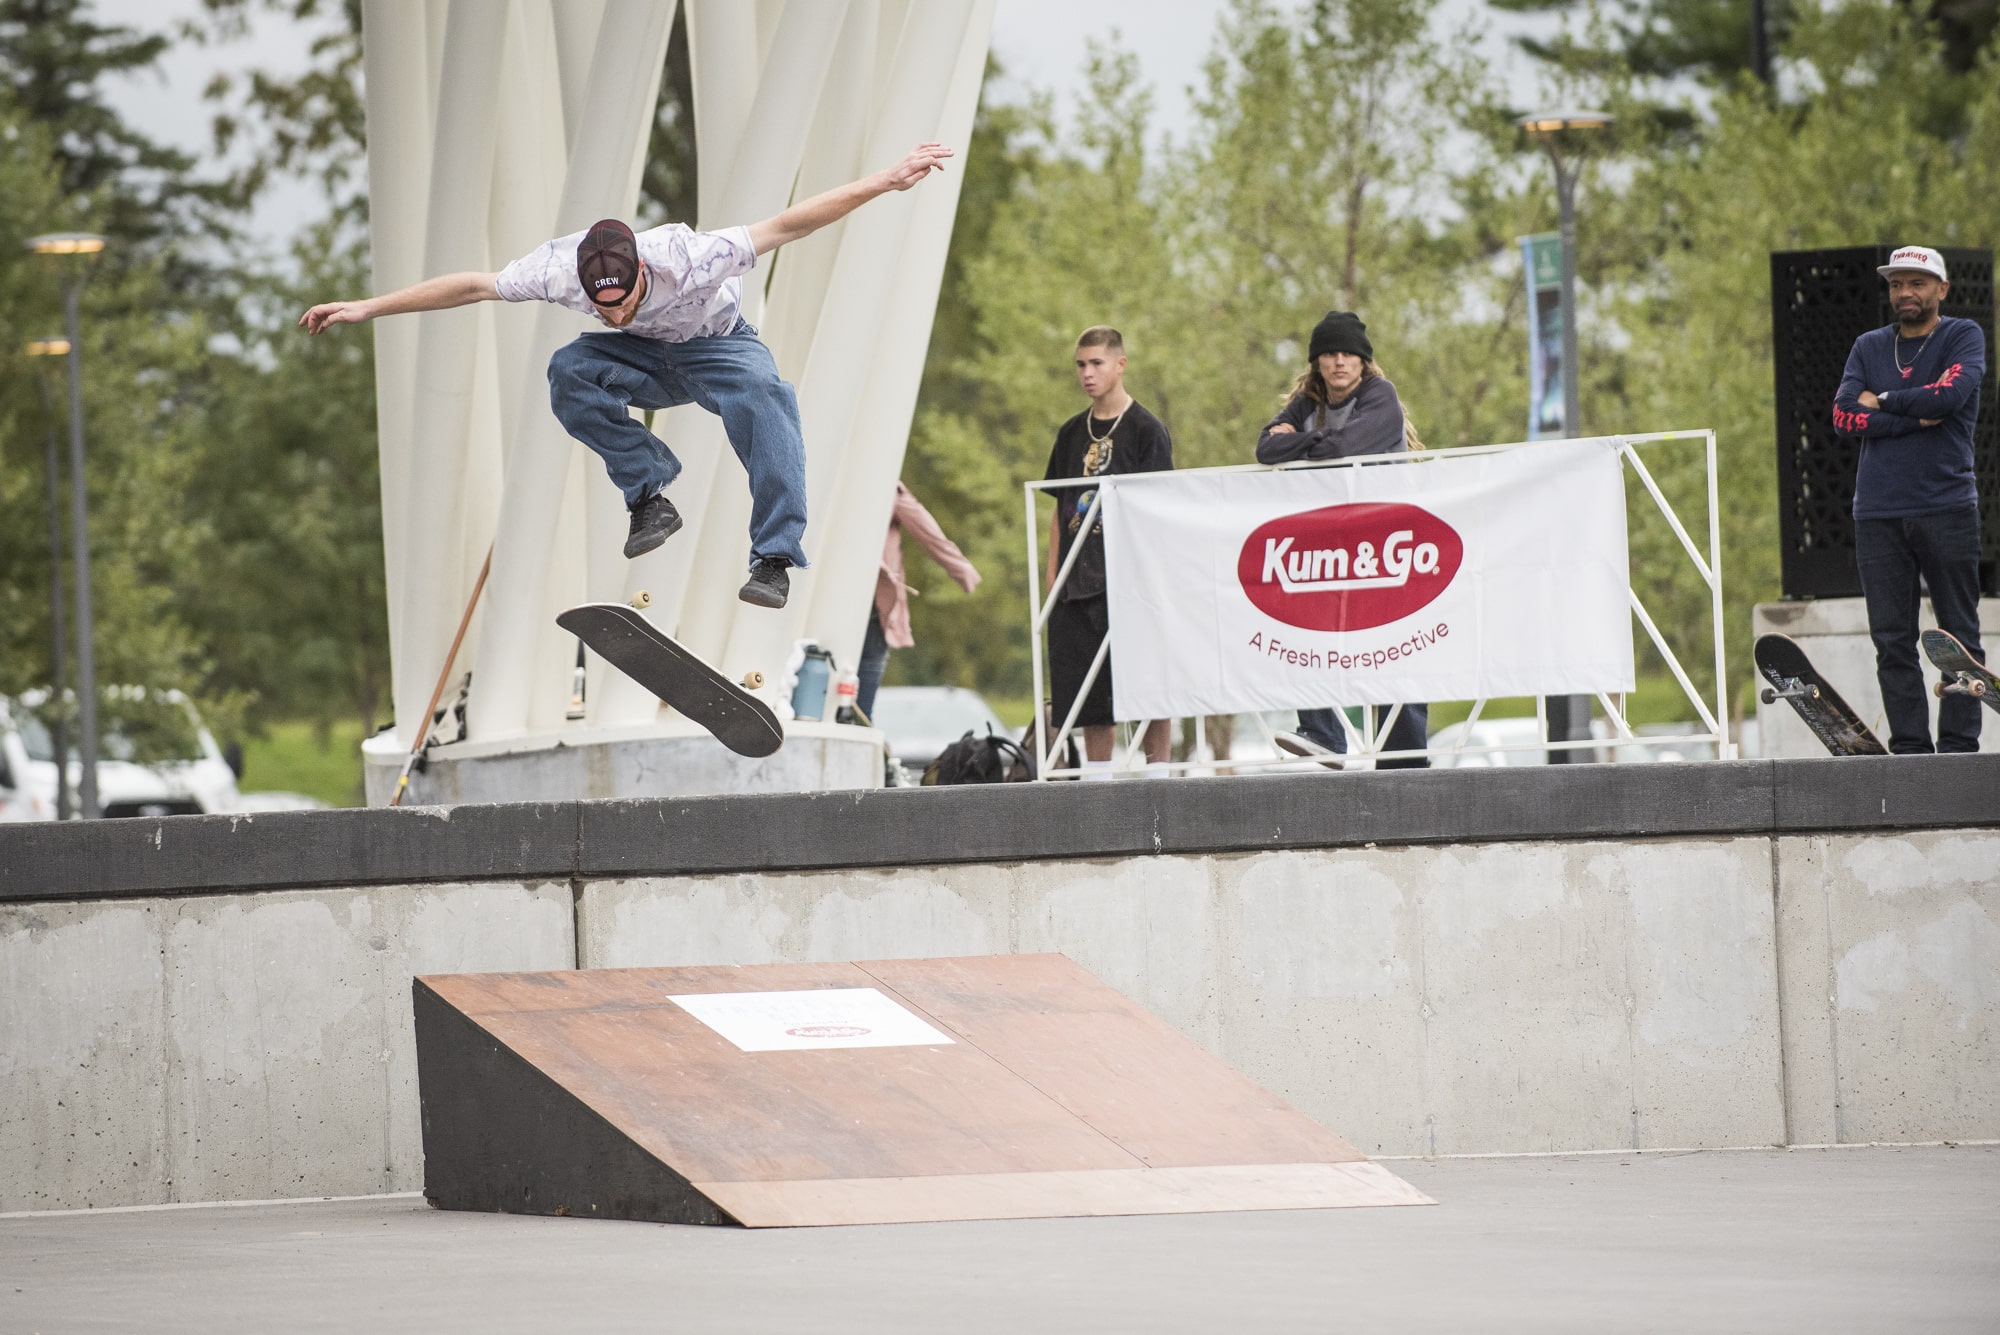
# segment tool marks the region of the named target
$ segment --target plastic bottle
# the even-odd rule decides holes
[[[836,707],[834,717],[836,723],[854,725],[860,722],[857,706],[858,690],[858,677],[851,675],[842,675],[835,682]]]

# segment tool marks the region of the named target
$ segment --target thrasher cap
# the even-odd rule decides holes
[[[595,305],[615,306],[624,300],[638,284],[639,261],[634,234],[628,225],[616,219],[606,219],[593,224],[585,233],[577,251],[577,273],[584,290]]]
[[[1888,263],[1878,267],[1877,274],[1886,277],[1894,270],[1917,270],[1929,273],[1942,280],[1949,282],[1947,270],[1943,257],[1936,250],[1921,246],[1902,246],[1894,251]]]

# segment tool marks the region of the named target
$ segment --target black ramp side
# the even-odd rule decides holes
[[[427,1199],[435,1208],[715,1225],[736,1222],[677,1173],[610,1126],[604,1119],[417,979],[412,984]]]

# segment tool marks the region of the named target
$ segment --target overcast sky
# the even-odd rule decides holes
[[[1189,87],[1199,79],[1201,63],[1209,52],[1222,0],[998,0],[991,46],[1009,75],[1006,92],[1029,86],[1053,89],[1065,111],[1082,82],[1082,66],[1088,38],[1117,36],[1139,58],[1142,74],[1155,90],[1155,124],[1161,133],[1183,138],[1190,122]],[[200,95],[214,75],[262,67],[283,72],[304,68],[317,27],[268,18],[261,18],[248,39],[209,49],[180,43],[154,72],[117,81],[109,89],[114,106],[155,137],[209,158],[209,108]],[[95,0],[98,20],[155,32],[200,13],[200,0]],[[316,212],[316,195],[306,186],[276,189],[259,211],[255,232],[280,249],[286,236]],[[1480,19],[1490,31],[1484,49],[1506,78],[1514,101],[1525,104],[1533,98],[1532,74],[1503,38],[1523,28],[1525,21],[1484,10]],[[1447,19],[1483,10],[1478,0],[1445,0]]]

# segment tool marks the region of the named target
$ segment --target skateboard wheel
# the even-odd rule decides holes
[[[743,675],[742,684],[746,689],[753,690],[761,688],[765,682],[764,674],[760,671],[752,670]]]
[[[1969,692],[1975,698],[1982,698],[1986,695],[1988,688],[1986,683],[1982,680],[1974,679],[1968,683]]]
[[[629,605],[638,609],[643,609],[650,606],[652,599],[649,591],[642,589],[635,593],[629,600]]]
[[[1948,687],[1946,681],[1940,680],[1934,684],[1934,695],[1941,700],[1947,696],[1948,692]]]
[[[1766,687],[1760,690],[1759,695],[1760,700],[1765,704],[1772,704],[1778,699],[1778,695],[1775,689]]]
[[[1816,686],[1808,686],[1806,692],[1808,697],[1816,700],[1822,697],[1820,687]]]

